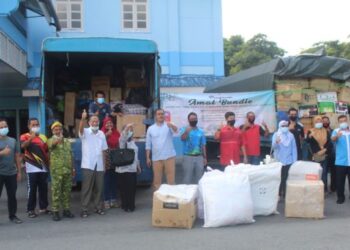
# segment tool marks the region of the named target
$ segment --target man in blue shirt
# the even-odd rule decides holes
[[[346,115],[342,115],[338,117],[339,128],[335,129],[334,130],[331,137],[332,141],[335,142],[336,151],[336,158],[335,162],[336,168],[336,173],[337,195],[337,204],[343,204],[345,200],[344,189],[346,176],[348,176],[348,180],[350,181],[350,132],[348,124],[348,119]]]
[[[206,139],[203,130],[197,127],[198,119],[196,113],[192,112],[188,114],[188,118],[189,126],[183,127],[180,131],[181,139],[183,142],[184,157],[183,159],[184,177],[183,184],[191,184],[192,179],[194,174],[195,178],[196,185],[202,176],[204,171],[204,167],[207,163],[206,152]]]
[[[104,92],[100,91],[97,91],[95,94],[95,102],[90,103],[89,108],[89,116],[93,116],[94,115],[98,116],[99,120],[99,125],[101,129],[103,122],[103,121],[105,117],[110,115],[111,113],[111,109],[109,104],[105,103],[105,96]]]
[[[157,109],[155,112],[155,124],[154,124],[148,128],[146,138],[146,159],[148,167],[151,167],[153,164],[153,188],[155,192],[160,186],[162,181],[163,173],[164,171],[167,179],[167,183],[171,185],[175,184],[175,159],[176,153],[173,142],[173,134],[177,132],[177,127],[173,123],[169,122],[165,122],[164,113],[164,109]],[[152,154],[152,160],[151,157],[151,152]]]

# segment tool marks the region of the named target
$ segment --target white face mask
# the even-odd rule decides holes
[[[3,127],[5,128],[1,128],[0,131],[0,136],[7,136],[7,135],[9,131],[8,127]]]
[[[282,127],[281,130],[281,132],[285,134],[286,133],[288,133],[289,129],[288,127]]]
[[[319,129],[323,128],[323,123],[319,122],[320,123],[316,123],[314,127],[317,129]]]
[[[31,130],[33,133],[39,133],[40,131],[40,127],[32,127]]]
[[[348,123],[347,122],[343,122],[339,124],[339,127],[342,129],[347,129],[348,127]]]
[[[96,132],[100,129],[99,128],[98,126],[90,126],[90,129],[93,131],[91,132]]]

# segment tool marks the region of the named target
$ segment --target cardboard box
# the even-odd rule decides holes
[[[292,107],[297,109],[299,108],[299,104],[296,102],[280,101],[278,101],[277,104],[277,110],[280,111],[288,111],[291,107],[292,109]]]
[[[310,86],[309,80],[305,79],[285,79],[281,80],[275,80],[275,82],[277,85],[284,84],[288,84],[297,85],[303,88],[303,89],[307,89],[311,87]]]
[[[163,195],[157,191],[153,196],[152,221],[152,225],[155,227],[185,228],[190,229],[192,228],[196,219],[197,207],[196,203],[196,199],[194,196],[191,200],[187,201],[175,196],[171,195]]]
[[[146,127],[143,123],[144,119],[146,119],[146,116],[144,115],[125,115],[121,117],[117,117],[117,129],[121,132],[124,125],[126,125],[130,123],[134,123],[134,137],[138,138],[142,138],[145,137],[146,133]]]
[[[287,101],[291,101],[300,102],[302,99],[302,88],[300,85],[294,84],[278,84],[280,85],[276,85],[276,94],[278,103],[280,101],[284,102]]]
[[[105,102],[108,103],[110,102],[110,78],[105,76],[103,77],[93,77],[91,81],[91,89],[93,97],[94,100],[95,98],[96,92],[98,91],[102,91],[105,95]]]
[[[110,102],[121,102],[122,98],[122,88],[110,88]]]
[[[350,88],[348,87],[344,87],[342,88],[341,88],[339,93],[338,96],[338,100],[341,101],[345,102],[349,102],[350,98]]]
[[[298,181],[287,181],[287,191],[285,203],[285,217],[304,218],[309,218],[320,219],[324,218],[324,185],[321,180],[315,181]]]
[[[302,98],[300,103],[304,105],[316,105],[317,103],[317,95],[315,90],[313,89],[302,89]]]
[[[67,92],[65,93],[65,97],[64,118],[64,126],[74,126],[75,118],[76,100],[76,93],[74,92]]]
[[[317,91],[326,92],[331,91],[335,84],[332,80],[324,78],[315,78],[310,81],[310,88],[315,89]]]

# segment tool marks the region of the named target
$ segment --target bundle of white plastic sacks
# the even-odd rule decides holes
[[[199,182],[198,217],[204,220],[204,227],[217,227],[240,224],[253,223],[255,215],[261,215],[265,216],[278,213],[277,208],[279,196],[279,187],[281,179],[281,170],[282,164],[277,162],[265,165],[255,166],[243,164],[239,164],[234,166],[227,166],[224,172],[216,170],[210,171],[205,173]]]

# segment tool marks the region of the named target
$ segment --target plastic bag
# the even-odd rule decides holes
[[[212,171],[204,174],[199,183],[199,189],[201,198],[203,202],[204,218],[204,227],[216,227],[240,224],[250,223],[254,222],[253,217],[253,207],[248,176],[244,174],[229,175],[217,170]]]
[[[250,184],[251,192],[253,203],[253,210],[254,215],[261,215],[265,216],[273,214],[278,214],[277,208],[278,204],[279,194],[279,189],[281,178],[281,170],[282,164],[277,162],[265,165],[261,165],[257,166],[251,165],[227,166],[225,170],[225,174],[234,175],[241,173],[248,175]]]

